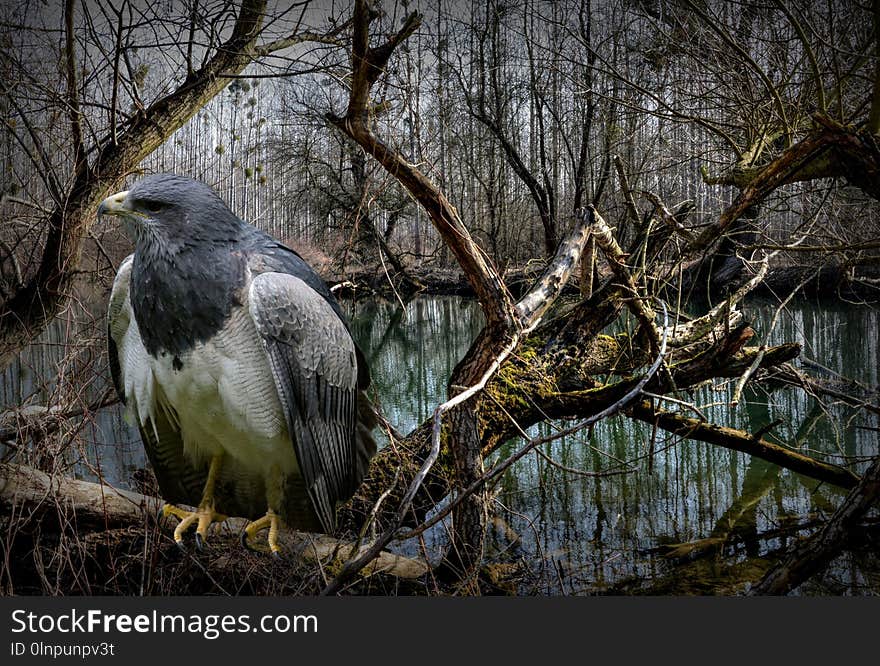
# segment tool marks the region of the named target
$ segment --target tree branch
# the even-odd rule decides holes
[[[160,498],[115,488],[107,485],[64,477],[50,476],[31,467],[0,463],[0,506],[6,510],[7,515],[26,516],[28,521],[37,521],[44,525],[43,517],[55,511],[60,505],[74,522],[80,535],[89,531],[99,532],[121,527],[133,527],[142,531],[145,522],[154,520],[164,503]],[[282,530],[278,537],[283,551],[308,562],[328,566],[351,553],[357,545],[323,535]],[[423,561],[383,551],[376,554],[368,565],[360,570],[365,577],[384,572],[401,578],[414,579],[426,574],[430,567]],[[243,518],[229,518],[218,528],[239,535],[249,521]],[[231,567],[235,564],[235,552],[229,553],[226,566]],[[266,557],[265,566],[272,567],[272,560]],[[247,557],[246,551],[242,548],[241,557]]]
[[[745,432],[717,425],[658,408],[653,408],[648,401],[643,401],[631,407],[630,414],[635,418],[686,438],[709,443],[758,457],[800,474],[846,489],[853,488],[859,481],[858,476],[844,468],[819,461]]]
[[[96,206],[126,175],[210,100],[225,87],[229,80],[222,75],[243,70],[252,60],[254,43],[260,31],[266,0],[244,0],[229,40],[219,46],[213,56],[199,72],[169,95],[156,101],[133,121],[114,143],[112,133],[103,141],[103,147],[91,168],[81,168],[76,173],[72,184],[66,193],[58,192],[54,208],[47,220],[49,230],[38,269],[27,283],[23,285],[0,308],[0,369],[6,366],[18,351],[43,329],[67,301],[80,256],[82,241],[94,221]]]
[[[850,492],[825,525],[817,532],[795,547],[783,561],[777,564],[754,586],[748,592],[749,596],[787,594],[815,573],[822,570],[842,549],[851,530],[857,526],[866,513],[880,501],[880,457],[876,457],[857,485]]]
[[[836,138],[828,132],[817,132],[809,135],[797,143],[788,148],[758,172],[744,187],[733,203],[723,211],[716,222],[708,226],[687,249],[689,253],[695,254],[714,245],[733,223],[743,215],[748,208],[756,205],[781,186],[791,182],[797,172],[817,160],[837,142]]]
[[[256,57],[263,57],[294,46],[307,42],[337,46],[342,46],[342,41],[338,36],[352,24],[350,20],[324,33],[312,32],[304,32],[277,39],[259,46],[254,49],[254,53]]]
[[[374,134],[369,93],[395,48],[418,28],[421,18],[416,12],[408,16],[402,28],[381,47],[369,48],[369,26],[372,16],[366,0],[358,0],[355,4],[352,55],[353,74],[346,116],[326,115],[329,122],[354,140],[398,180],[423,207],[440,235],[460,264],[482,307],[489,327],[510,331],[516,329],[517,319],[512,300],[497,271],[473,240],[455,209],[435,184],[395,149],[387,145]]]
[[[64,12],[65,32],[65,69],[67,89],[67,101],[68,116],[71,132],[71,140],[73,147],[73,165],[75,173],[87,167],[81,121],[78,88],[78,81],[76,73],[76,58],[74,28],[74,0],[65,0]]]
[[[867,128],[869,132],[875,135],[880,135],[880,0],[873,0],[872,5],[872,10],[875,45],[875,58],[876,66],[873,83],[872,96]]]
[[[527,330],[536,325],[561,292],[576,267],[589,237],[593,214],[593,210],[582,209],[575,214],[576,222],[570,234],[559,245],[554,256],[541,277],[528,293],[516,304],[522,327]]]

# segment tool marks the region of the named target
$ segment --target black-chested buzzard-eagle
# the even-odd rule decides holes
[[[334,530],[336,505],[353,495],[375,450],[370,409],[362,393],[370,382],[365,359],[353,340],[343,313],[324,282],[298,254],[233,214],[211,187],[188,178],[162,173],[144,178],[128,190],[109,197],[100,204],[99,215],[119,217],[135,240],[135,251],[121,263],[112,289],[108,315],[109,356],[114,384],[133,421],[137,424],[166,505],[164,512],[181,518],[174,535],[179,545],[187,528],[196,525],[196,543],[201,549],[211,523],[232,515],[250,518],[242,539],[248,544],[260,529],[269,528],[269,546],[276,555],[279,518],[295,529],[330,532]],[[196,505],[193,513],[174,504]]]

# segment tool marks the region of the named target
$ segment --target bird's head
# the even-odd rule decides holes
[[[98,217],[115,216],[121,220],[126,231],[138,245],[162,245],[166,250],[196,242],[222,242],[234,239],[240,230],[242,223],[211,187],[201,182],[173,174],[158,174],[146,177],[136,182],[130,189],[111,195],[102,201],[98,209]]]

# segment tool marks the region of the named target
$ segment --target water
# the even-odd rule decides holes
[[[760,575],[772,555],[788,546],[800,531],[792,529],[828,515],[841,500],[842,492],[744,454],[659,433],[652,444],[650,427],[619,416],[597,425],[590,437],[581,432],[558,440],[525,457],[504,476],[492,494],[495,513],[488,552],[517,594],[665,593],[732,593]],[[446,381],[483,324],[477,303],[449,296],[415,299],[402,311],[394,303],[372,300],[345,303],[354,333],[370,361],[374,384],[386,417],[403,433],[427,419],[446,394]],[[733,386],[719,382],[696,391],[691,398],[711,420],[753,432],[779,419],[768,438],[834,462],[862,461],[878,453],[878,418],[792,389],[747,392],[737,409],[728,406]],[[745,309],[760,337],[772,344],[795,341],[803,344],[803,356],[868,386],[880,386],[878,350],[880,319],[875,309],[802,302],[790,305],[770,331],[773,305],[757,301]],[[137,431],[125,423],[117,406],[66,422],[59,457],[74,474],[124,487],[137,487],[133,480],[146,462]],[[52,380],[46,390],[44,379],[62,375],[72,381],[102,345],[93,344],[102,333],[100,324],[81,330],[59,321],[0,378],[0,411],[14,405],[51,403]],[[871,552],[858,549],[837,559],[826,573],[800,590],[803,594],[880,594],[880,564]],[[93,372],[78,398],[93,402],[106,387],[106,373]],[[701,544],[688,558],[673,560],[663,556],[676,544]],[[576,474],[620,469],[625,462],[636,470],[626,475],[599,477]],[[490,463],[513,453],[523,442],[512,440],[495,453]],[[544,435],[563,424],[540,424],[528,434]],[[88,338],[78,349],[64,343],[83,334]],[[711,548],[713,536],[728,544],[721,550]]]
[[[589,478],[557,467],[538,454],[530,454],[503,477],[493,501],[496,515],[491,536],[493,553],[499,562],[520,564],[518,592],[544,594],[737,592],[764,569],[763,556],[788,546],[797,532],[788,530],[792,524],[804,525],[835,510],[844,493],[748,455],[659,433],[649,460],[651,427],[618,416],[598,425],[590,438],[582,432],[541,448],[543,453],[563,467],[591,472],[621,468],[620,461],[633,461],[633,474]],[[428,418],[434,406],[445,399],[447,377],[483,324],[477,303],[454,298],[425,298],[409,304],[404,315],[393,303],[364,302],[350,307],[354,332],[370,359],[385,414],[404,433]],[[695,392],[691,398],[711,421],[754,432],[779,419],[779,423],[766,438],[839,464],[878,454],[877,418],[788,388],[767,393],[747,390],[738,408],[728,407],[734,386],[720,381]],[[746,314],[761,339],[771,344],[801,342],[804,357],[868,386],[878,386],[880,328],[877,310],[803,302],[789,306],[770,331],[774,305],[759,301],[746,305]],[[867,593],[880,592],[880,566],[876,561],[860,562],[858,555],[845,555],[802,593]],[[673,561],[664,556],[663,547],[732,533],[739,536],[722,553],[706,548],[707,557],[692,557],[690,561]],[[511,455],[523,442],[514,440],[498,450],[493,461]],[[528,434],[545,435],[560,424],[541,424]]]

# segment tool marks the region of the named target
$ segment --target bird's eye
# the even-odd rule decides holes
[[[145,210],[152,214],[158,213],[167,206],[163,202],[152,200],[148,200],[143,203]]]

